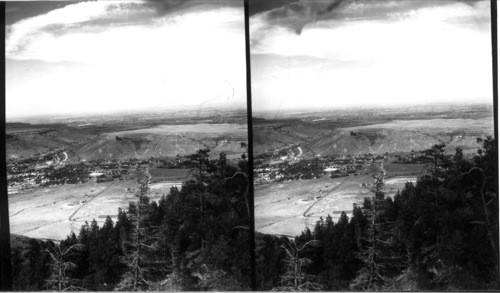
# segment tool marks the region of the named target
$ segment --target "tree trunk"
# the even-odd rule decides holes
[[[136,229],[135,242],[134,240],[136,247],[136,254],[134,262],[134,267],[135,265],[134,272],[133,291],[137,291],[137,286],[139,275],[139,265],[140,249],[139,236],[140,230],[139,232],[140,227],[141,201],[140,197],[139,199],[137,209]]]
[[[59,277],[58,284],[58,291],[62,291],[62,273],[61,266],[59,266],[59,274],[58,279]]]
[[[298,288],[298,270],[297,261],[295,261],[294,264],[294,289],[297,290]]]

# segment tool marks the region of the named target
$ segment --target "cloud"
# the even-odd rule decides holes
[[[331,17],[334,12],[346,1],[343,0],[331,0],[327,1],[302,1],[295,3],[288,4],[284,6],[270,11],[266,14],[267,20],[293,29],[298,34],[300,34],[304,26],[309,23],[324,18]]]
[[[208,1],[190,0],[149,0],[142,3],[147,7],[151,7],[160,15],[165,15],[174,12],[182,10],[187,10],[194,7],[198,10],[202,9],[203,10],[217,8],[226,7],[232,7],[243,8],[243,1],[225,0],[212,0]]]
[[[43,58],[43,56],[33,56],[34,52],[33,47],[37,48],[44,42],[55,41],[65,34],[69,34],[91,32],[101,32],[125,22],[132,22],[138,19],[144,19],[148,14],[152,15],[154,10],[145,8],[134,2],[116,2],[101,1],[97,2],[81,2],[50,11],[41,15],[24,19],[11,25],[7,26],[6,47],[6,54],[7,58],[23,59],[36,58]]]
[[[438,6],[434,2],[424,1],[403,1],[399,2],[383,1],[373,1],[370,5],[361,3],[348,5],[342,8],[342,15],[351,15],[347,18],[331,18],[319,20],[310,23],[305,27],[300,35],[279,23],[267,20],[266,14],[255,15],[250,20],[252,54],[277,54],[289,56],[300,55],[309,55],[324,59],[326,55],[333,58],[356,59],[374,59],[373,55],[389,53],[390,57],[394,48],[384,44],[390,44],[394,38],[403,38],[417,45],[420,40],[437,33],[434,28],[441,30],[449,30],[469,28],[465,32],[475,31],[480,33],[490,28],[488,1],[477,2],[473,5],[469,5],[458,2],[449,2],[445,5]],[[409,9],[410,2],[419,4],[413,9]],[[421,7],[422,2],[431,4],[425,7]]]
[[[5,13],[11,13],[19,11],[21,9],[18,7],[8,7],[5,9]]]
[[[159,28],[167,23],[172,24],[177,21],[182,21],[184,15],[196,14],[201,11],[209,13],[220,10],[238,9],[237,1],[215,0],[203,2],[192,0],[169,0],[167,1],[103,1],[81,2],[63,7],[38,16],[28,18],[7,26],[6,53],[7,58],[19,59],[44,58],[44,56],[35,56],[36,52],[41,52],[40,47],[45,44],[53,49],[58,47],[58,42],[66,35],[83,37],[101,33],[105,34],[110,31],[132,28]],[[232,23],[237,20],[233,17],[229,16]],[[227,21],[227,19],[220,19],[221,22]],[[68,56],[64,52],[61,56]]]
[[[463,18],[456,19],[465,25],[471,21],[489,25],[489,11],[483,7],[489,2],[479,0],[469,1],[465,0],[447,1],[433,0],[425,1],[403,0],[330,0],[312,1],[302,0],[295,3],[292,3],[267,11],[252,16],[250,21],[252,46],[256,47],[263,42],[263,38],[273,33],[286,34],[294,33],[299,36],[305,28],[328,27],[360,21],[396,21],[406,18],[410,18],[420,11],[428,12],[433,9],[441,10],[439,16],[446,22],[447,14],[451,14],[449,21],[463,13]],[[459,11],[455,7],[459,7],[463,11]],[[443,8],[450,11],[443,12]],[[471,15],[475,19],[470,19]]]
[[[251,16],[257,13],[274,9],[275,8],[283,6],[290,3],[298,2],[300,0],[275,0],[271,1],[267,0],[249,0],[249,15]]]
[[[281,109],[295,107],[336,107],[347,103],[356,104],[424,103],[438,101],[491,101],[491,55],[489,5],[488,0],[464,3],[460,1],[344,1],[338,8],[318,19],[304,18],[307,22],[299,34],[285,22],[269,18],[266,12],[251,17],[251,36],[253,103],[255,109]]]
[[[209,4],[197,5],[192,3],[160,13],[155,5],[143,2],[117,2],[105,1],[79,3],[20,21],[9,26],[6,40],[7,76],[7,111],[10,116],[26,112],[99,112],[156,107],[192,107],[198,105],[208,106],[215,103],[245,106],[245,58],[243,9],[232,4],[224,6],[219,0]],[[36,76],[29,72],[37,72]]]

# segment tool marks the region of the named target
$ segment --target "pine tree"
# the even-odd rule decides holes
[[[498,227],[499,229],[498,218],[498,196],[494,193],[497,182],[495,176],[495,167],[493,164],[496,159],[495,152],[495,146],[493,138],[489,137],[485,139],[478,138],[478,142],[483,142],[483,149],[479,149],[478,154],[474,158],[476,165],[466,172],[459,174],[463,177],[471,177],[476,181],[476,193],[478,193],[481,200],[482,217],[485,220],[470,222],[484,226],[492,250],[496,260],[499,260]],[[472,177],[474,173],[481,175],[478,177]],[[496,271],[498,272],[499,269],[497,261]]]
[[[424,155],[433,162],[429,165],[431,166],[431,175],[430,179],[432,183],[432,187],[430,189],[431,192],[434,193],[434,204],[436,211],[439,207],[440,193],[442,193],[441,189],[443,187],[441,183],[446,170],[451,164],[450,156],[445,154],[445,149],[446,145],[444,143],[440,143],[432,146],[431,148],[424,151]],[[439,241],[439,238],[436,239]],[[435,236],[438,237],[438,235]]]
[[[209,155],[210,149],[206,148],[207,149],[200,149],[194,154],[193,154],[186,156],[189,160],[191,162],[195,164],[196,164],[198,171],[198,178],[197,178],[200,182],[204,182],[204,175],[203,177],[204,168],[208,167],[209,161]]]
[[[71,246],[63,249],[60,245],[50,244],[48,249],[45,250],[51,258],[50,269],[51,274],[49,279],[46,282],[48,288],[52,289],[56,289],[58,291],[69,290],[73,289],[74,290],[82,289],[76,286],[74,281],[66,275],[67,271],[76,267],[74,263],[67,260],[68,256],[75,251],[81,251],[86,247],[82,244],[75,244]]]
[[[285,266],[286,264],[286,273],[282,276],[280,281],[281,285],[274,289],[280,291],[305,291],[320,290],[322,289],[321,285],[313,281],[311,276],[307,275],[302,271],[304,266],[311,263],[311,260],[302,256],[303,250],[310,246],[315,246],[319,245],[319,241],[315,240],[312,240],[298,245],[294,242],[286,241],[281,247],[286,253]]]
[[[146,171],[147,178],[139,182],[139,189],[135,195],[138,199],[136,204],[131,203],[129,209],[129,218],[131,225],[128,238],[123,241],[125,255],[122,260],[128,268],[115,290],[123,290],[132,291],[147,290],[153,283],[153,277],[157,274],[161,274],[164,261],[155,259],[154,254],[155,250],[158,250],[158,237],[155,232],[158,227],[149,225],[149,199],[147,195],[149,191],[149,184],[151,177],[148,171]]]
[[[370,291],[379,289],[387,278],[390,270],[396,262],[396,257],[391,253],[393,242],[393,225],[385,216],[387,202],[384,197],[384,182],[385,172],[381,171],[378,175],[374,176],[375,181],[372,190],[373,196],[365,198],[363,208],[363,212],[368,221],[362,240],[361,250],[358,254],[358,258],[363,262],[364,266],[358,273],[356,279],[352,281],[350,288],[356,290],[368,290]]]
[[[28,242],[28,246],[27,251],[25,256],[27,264],[27,275],[29,276],[25,285],[28,290],[42,290],[44,285],[45,279],[49,277],[49,267],[47,266],[48,262],[48,255],[44,251],[44,247],[43,242],[36,239],[30,239]]]

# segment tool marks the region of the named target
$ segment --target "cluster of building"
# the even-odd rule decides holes
[[[363,174],[368,173],[371,165],[387,159],[387,155],[360,154],[362,155],[340,155],[320,156],[310,159],[301,159],[297,160],[295,155],[294,160],[290,160],[289,156],[285,157],[265,156],[258,157],[255,164],[254,174],[255,178],[255,183],[278,182],[284,181],[306,179],[316,179],[329,174],[332,178]]]
[[[68,160],[68,154],[63,150],[56,150],[45,154],[35,155],[25,159],[19,160],[10,160],[7,165],[8,191],[10,195],[17,194],[22,190],[56,185],[84,183],[92,180],[98,183],[103,182],[128,179],[136,175],[136,170],[142,166],[153,164],[158,168],[190,168],[194,165],[187,158],[179,156],[175,158],[153,158],[142,160],[136,158],[104,160],[105,159],[90,160],[88,161],[84,159]]]
[[[102,182],[116,180],[121,180],[128,176],[140,165],[145,162],[136,159],[120,160],[100,160],[86,161],[82,160],[75,163],[69,163],[60,159],[58,155],[50,157],[44,156],[36,158],[34,157],[22,160],[9,162],[7,166],[7,174],[9,195],[19,193],[20,190],[57,185],[84,183],[93,179],[97,182]]]

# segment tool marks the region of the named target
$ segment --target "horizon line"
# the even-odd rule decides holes
[[[181,106],[173,108],[165,108],[161,109],[153,108],[149,108],[126,110],[120,110],[104,112],[80,112],[52,113],[28,115],[24,115],[6,116],[5,121],[14,122],[18,121],[11,121],[21,119],[21,120],[38,119],[61,119],[82,118],[86,117],[109,116],[129,115],[149,113],[160,113],[197,111],[201,113],[205,111],[212,111],[216,110],[223,111],[246,111],[246,106],[227,105],[229,106],[212,106],[208,107],[206,106],[198,108],[199,107],[185,107]]]
[[[490,104],[489,102],[475,101],[467,102],[469,101],[461,101],[459,102],[432,102],[408,104],[404,103],[398,104],[379,104],[381,105],[367,104],[362,105],[356,104],[347,105],[331,106],[323,107],[319,106],[309,107],[294,107],[278,109],[259,109],[253,110],[253,113],[265,113],[280,112],[284,113],[292,111],[297,112],[323,112],[335,110],[343,110],[356,108],[366,110],[372,109],[391,108],[406,108],[418,106],[420,107],[425,106],[448,106],[452,105],[456,106],[477,105],[493,107],[493,100]]]

